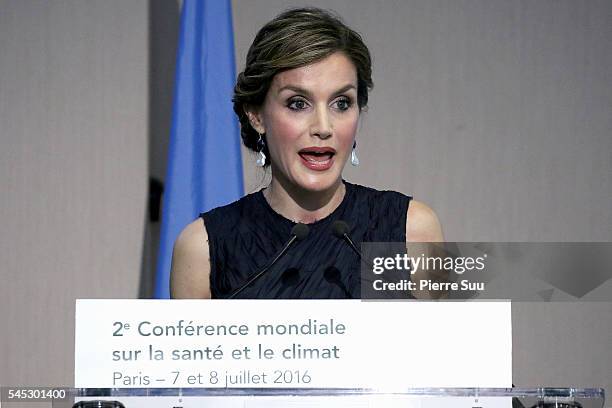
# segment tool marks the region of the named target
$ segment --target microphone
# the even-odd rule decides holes
[[[373,260],[370,256],[367,258],[361,253],[348,234],[350,229],[347,223],[341,220],[337,220],[332,225],[332,234],[338,238],[345,240],[356,254],[358,255],[363,265],[367,268],[366,271],[371,272],[373,271]],[[364,296],[363,289],[366,289],[365,299],[381,299],[376,293],[371,293],[372,290],[362,284],[362,291],[361,294],[363,300]],[[326,280],[331,283],[336,283],[336,279],[339,279],[339,271],[336,275],[333,271],[327,272],[326,270]],[[369,273],[363,274],[362,272],[361,280],[363,284],[364,281],[372,284],[374,280]],[[390,277],[387,276],[383,277],[382,275],[378,279],[382,279],[389,282],[397,281],[397,277]],[[394,295],[390,298],[395,298],[395,293]],[[409,296],[413,296],[410,293]],[[383,297],[385,299],[389,297]]]
[[[341,220],[336,220],[332,225],[332,229],[333,235],[340,239],[344,239],[358,256],[361,260],[363,257],[361,253],[351,239],[348,234],[349,230],[349,226],[346,222]]]
[[[373,260],[365,258],[361,252],[357,247],[348,234],[350,229],[348,225],[345,221],[341,220],[336,220],[332,225],[332,231],[333,235],[340,239],[342,239],[346,241],[354,252],[357,254],[361,262],[370,270],[372,269]]]
[[[289,248],[294,242],[303,240],[308,236],[309,232],[309,228],[306,224],[298,223],[292,228],[291,232],[291,236],[289,240],[282,249],[270,263],[259,272],[253,276],[244,284],[236,290],[231,293],[226,299],[232,299],[235,297],[254,282],[263,276],[283,255],[287,252]]]
[[[352,296],[346,285],[342,280],[340,271],[334,266],[329,266],[324,272],[324,278],[327,282],[336,286],[342,291],[347,299],[352,298]]]
[[[291,230],[292,238],[292,240],[294,235],[296,240],[300,241],[306,238],[309,234],[309,227],[305,224],[301,223],[297,223]]]

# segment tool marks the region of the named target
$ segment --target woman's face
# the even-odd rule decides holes
[[[273,177],[289,183],[292,187],[310,191],[323,191],[332,187],[340,181],[343,168],[351,151],[357,128],[360,111],[357,102],[357,76],[355,67],[350,59],[339,51],[323,59],[310,65],[281,72],[274,77],[262,107],[255,115],[256,130],[265,134],[270,156]]]

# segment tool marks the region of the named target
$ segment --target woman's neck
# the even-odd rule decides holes
[[[346,193],[346,188],[343,182],[340,180],[329,189],[318,192],[307,191],[297,188],[293,185],[283,183],[273,177],[270,186],[263,191],[264,196],[272,209],[284,217],[293,221],[308,224],[313,223],[328,216],[340,205]]]

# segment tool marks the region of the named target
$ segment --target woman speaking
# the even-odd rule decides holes
[[[440,225],[434,212],[424,204],[398,192],[378,190],[346,182],[341,175],[348,160],[354,166],[359,164],[357,131],[360,117],[368,101],[368,92],[372,87],[370,54],[361,37],[334,15],[321,9],[307,8],[286,11],[261,28],[249,49],[245,69],[238,76],[233,99],[235,112],[239,118],[243,143],[257,154],[257,165],[271,168],[271,182],[267,187],[230,204],[204,213],[182,231],[175,244],[171,271],[171,293],[173,298],[360,298],[360,260],[359,245],[363,242],[437,242],[443,239]]]

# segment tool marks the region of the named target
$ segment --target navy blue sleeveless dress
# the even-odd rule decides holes
[[[271,269],[241,292],[238,297],[252,299],[285,299],[300,298],[305,299],[360,298],[360,259],[345,241],[332,234],[332,226],[335,220],[345,221],[350,227],[349,235],[359,249],[361,242],[406,242],[406,216],[411,197],[392,191],[380,191],[344,181],[346,192],[342,203],[328,216],[309,225],[309,235],[301,241],[295,242]],[[212,298],[225,298],[242,286],[254,275],[267,266],[289,240],[294,223],[274,211],[264,197],[262,190],[248,195],[235,202],[201,214],[208,234],[211,266],[210,277]]]

